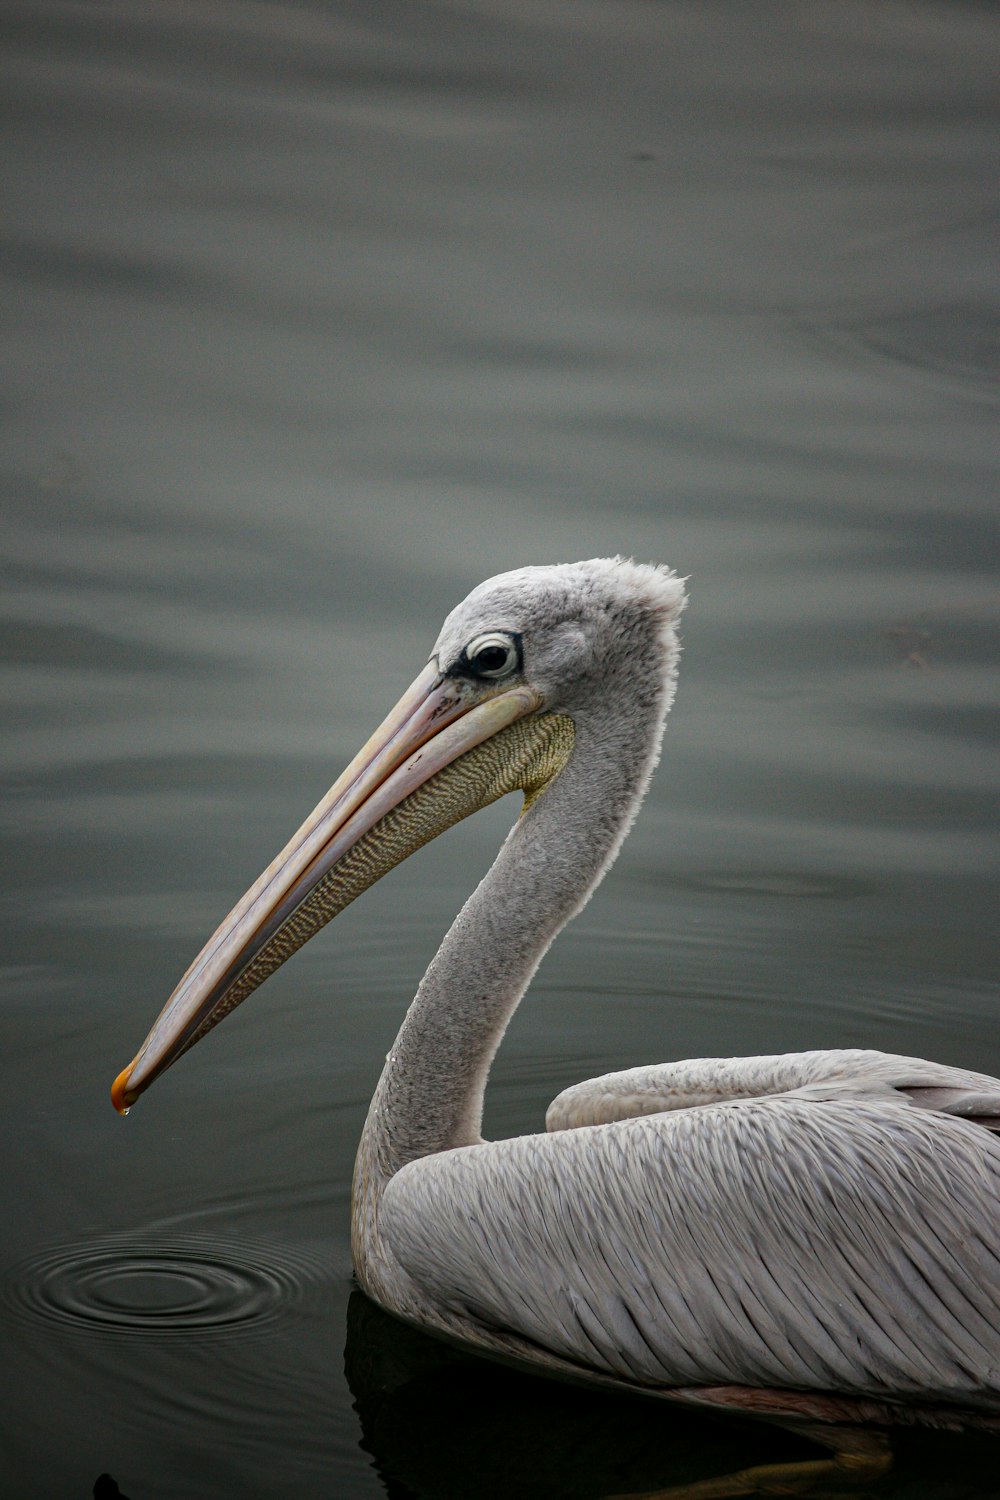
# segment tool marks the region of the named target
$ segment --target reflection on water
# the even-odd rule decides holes
[[[504,1500],[513,1495],[544,1495],[547,1500],[587,1500],[616,1495],[651,1495],[670,1486],[692,1485],[752,1466],[790,1463],[823,1457],[822,1450],[795,1433],[771,1424],[713,1418],[657,1400],[614,1396],[527,1376],[472,1358],[397,1322],[355,1291],[348,1306],[346,1366],[365,1441],[391,1494],[422,1500],[465,1500],[471,1491],[487,1500]],[[903,1432],[894,1434],[895,1461],[891,1492],[895,1500],[959,1500],[994,1483],[996,1440]]]
[[[130,1500],[129,1496],[125,1495],[112,1475],[106,1472],[98,1476],[94,1484],[92,1492],[93,1500]]]
[[[579,1077],[657,1059],[844,1045],[881,1047],[998,1072],[991,828],[997,607],[993,558],[997,314],[994,263],[997,28],[986,6],[886,0],[788,7],[497,0],[415,3],[10,0],[4,11],[8,144],[0,264],[5,299],[4,590],[0,622],[7,931],[0,974],[5,1162],[0,1439],[3,1493],[83,1497],[106,1470],[134,1500],[463,1494],[580,1495],[668,1483],[792,1450],[790,1438],[556,1387],[453,1357],[351,1307],[350,1391],[339,1364],[350,1292],[349,1184],[366,1103],[409,994],[514,814],[502,803],[430,847],[349,911],[121,1123],[106,1090],[194,953],[415,675],[446,612],[480,579],[510,566],[627,551],[692,575],[679,696],[652,794],[612,876],[545,964],[499,1055],[486,1110],[492,1135],[538,1129],[548,1100]],[[877,1492],[923,1499],[987,1500],[997,1488],[975,1439],[926,1434],[902,1439],[900,1475]]]
[[[617,1397],[517,1373],[461,1353],[388,1317],[357,1291],[348,1306],[345,1366],[362,1425],[363,1441],[392,1493],[395,1484],[403,1494],[444,1500],[465,1500],[471,1491],[488,1499],[536,1493],[557,1500],[589,1500],[616,1492],[645,1491],[702,1478],[717,1471],[716,1453],[730,1425],[658,1402]],[[793,1437],[773,1436],[755,1424],[742,1424],[735,1447],[740,1465],[767,1461],[777,1451],[799,1456],[809,1448]]]

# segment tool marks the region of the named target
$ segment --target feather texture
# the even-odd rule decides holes
[[[546,1113],[546,1129],[554,1131],[736,1099],[763,1097],[806,1087],[846,1083],[857,1093],[890,1091],[922,1108],[969,1118],[993,1130],[1000,1124],[1000,1086],[989,1076],[932,1062],[864,1049],[841,1049],[745,1058],[709,1058],[638,1067],[572,1085],[557,1096]]]
[[[769,1098],[748,1098],[473,1147],[414,1162],[391,1180],[383,1199],[381,1232],[428,1302],[460,1318],[542,1345],[583,1366],[646,1386],[745,1384],[946,1400],[1000,1412],[1000,1267],[995,1238],[996,1208],[1000,1206],[1000,1141],[968,1121],[919,1109],[878,1080],[841,1077]],[[819,1071],[820,1053],[786,1059],[791,1071]],[[778,1059],[746,1059],[766,1071]]]

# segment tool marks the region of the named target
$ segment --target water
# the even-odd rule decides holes
[[[7,936],[2,981],[4,1142],[2,1493],[83,1498],[106,1469],[131,1497],[594,1496],[660,1486],[803,1451],[785,1436],[528,1380],[429,1344],[352,1296],[347,1224],[351,1161],[370,1092],[404,1006],[450,917],[488,862],[514,810],[505,802],[457,829],[366,895],[120,1122],[107,1090],[201,942],[414,676],[445,612],[481,578],[512,565],[624,551],[669,562],[692,578],[681,686],[656,787],[611,879],[547,961],[499,1056],[487,1108],[490,1134],[533,1130],[558,1089],[591,1073],[652,1059],[846,1044],[882,1047],[1000,1072],[990,931],[996,910],[987,819],[997,611],[992,566],[998,317],[990,245],[995,167],[997,26],[989,8],[958,4],[710,5],[472,0],[452,5],[10,2],[3,16],[9,124],[4,212],[6,429],[4,447]],[[899,1471],[872,1494],[978,1500],[995,1493],[995,1451],[977,1438],[926,1434],[901,1438]]]

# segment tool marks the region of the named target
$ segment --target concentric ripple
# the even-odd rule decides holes
[[[160,1338],[209,1336],[252,1332],[275,1319],[299,1301],[309,1283],[317,1281],[319,1268],[279,1247],[244,1242],[222,1242],[208,1237],[146,1234],[106,1236],[54,1247],[10,1269],[4,1276],[3,1300],[20,1318],[59,1324],[79,1332]]]

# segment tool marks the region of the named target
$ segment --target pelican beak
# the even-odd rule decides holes
[[[541,697],[524,683],[507,687],[444,676],[432,660],[287,845],[229,914],[181,979],[135,1058],[113,1083],[112,1102],[123,1114],[155,1079],[229,1013],[325,923],[407,855],[468,814],[520,786],[532,800],[562,768],[572,747],[573,722],[563,716],[540,713]]]

